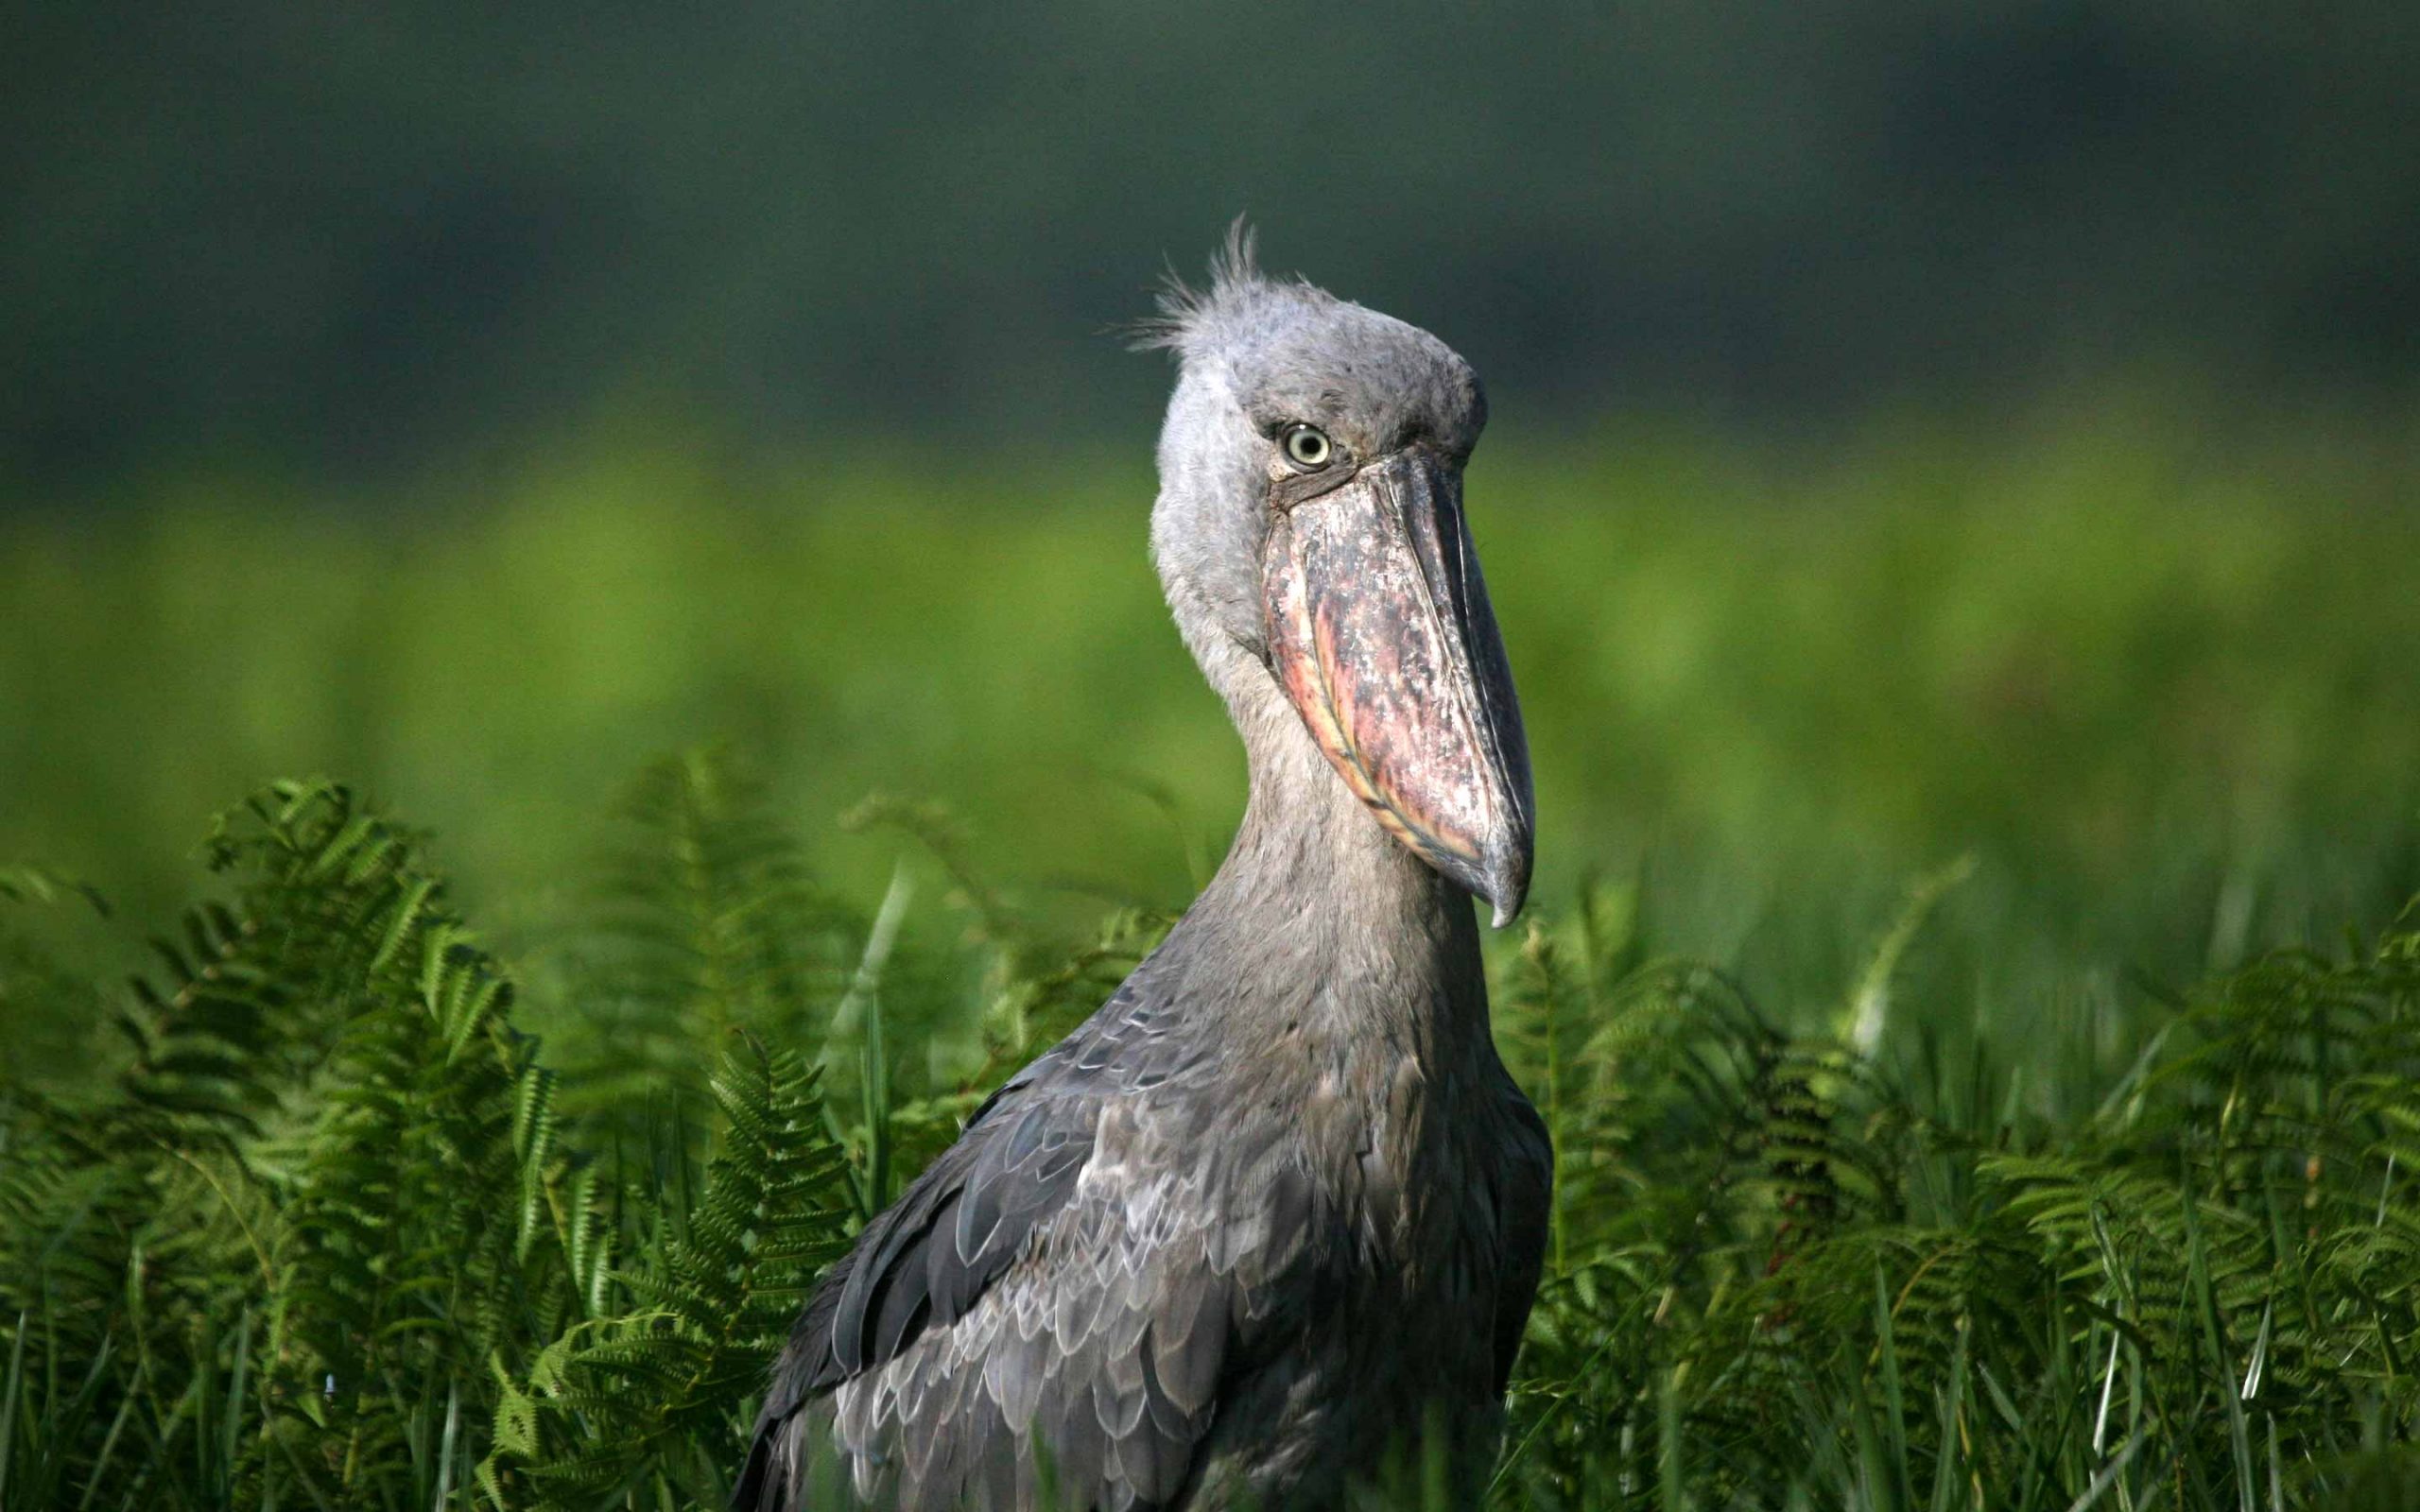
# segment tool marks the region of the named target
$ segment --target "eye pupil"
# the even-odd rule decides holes
[[[1297,425],[1288,431],[1286,438],[1287,452],[1290,459],[1301,465],[1311,467],[1324,465],[1331,454],[1331,443],[1323,432],[1307,425]]]

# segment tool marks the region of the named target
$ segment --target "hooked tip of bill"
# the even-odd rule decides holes
[[[1531,880],[1531,852],[1527,825],[1519,825],[1489,847],[1488,862],[1479,872],[1474,891],[1491,905],[1491,928],[1501,930],[1512,922],[1523,911]]]

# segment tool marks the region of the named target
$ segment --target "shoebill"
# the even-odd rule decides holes
[[[1237,237],[1200,290],[1173,287],[1147,341],[1174,352],[1180,370],[1161,438],[1151,550],[1183,639],[1229,710],[1249,754],[1249,802],[1231,852],[1188,913],[1090,1020],[1008,1081],[819,1286],[774,1371],[735,1505],[765,1512],[801,1507],[1176,1509],[1329,1507],[1440,1435],[1458,1475],[1484,1475],[1500,1437],[1501,1400],[1539,1276],[1551,1172],[1547,1134],[1492,1046],[1474,895],[1502,926],[1520,910],[1531,866],[1533,812],[1525,738],[1507,663],[1463,515],[1462,474],[1486,416],[1474,369],[1434,335],[1299,282],[1263,277]]]

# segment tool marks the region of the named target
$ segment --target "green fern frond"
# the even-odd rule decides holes
[[[579,1007],[551,1038],[572,1113],[586,1117],[607,1108],[642,1106],[648,1097],[685,1096],[702,1102],[725,1031],[740,1026],[808,1049],[821,1042],[864,921],[813,881],[795,833],[777,816],[764,784],[725,747],[686,750],[649,765],[632,785],[616,814],[621,834],[603,859],[593,920],[569,969],[569,996]]]
[[[769,1052],[752,1040],[725,1057],[711,1084],[721,1125],[696,1205],[613,1280],[630,1301],[626,1312],[583,1322],[538,1353],[522,1378],[508,1380],[494,1421],[495,1452],[480,1474],[497,1505],[586,1506],[602,1488],[686,1484],[700,1462],[718,1468],[736,1464],[748,1405],[816,1276],[844,1247],[847,1218],[845,1162],[824,1133],[816,1070],[794,1051]]]

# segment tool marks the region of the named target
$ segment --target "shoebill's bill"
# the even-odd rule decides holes
[[[1172,290],[1150,340],[1175,352],[1180,371],[1161,438],[1151,549],[1184,640],[1230,711],[1249,754],[1249,804],[1230,854],[1181,923],[1088,1022],[1009,1080],[820,1285],[776,1366],[735,1503],[744,1508],[1312,1508],[1442,1446],[1460,1476],[1484,1475],[1500,1435],[1502,1396],[1539,1275],[1551,1171],[1547,1134],[1493,1049],[1473,895],[1503,924],[1520,910],[1532,861],[1532,801],[1523,724],[1462,508],[1462,473],[1486,415],[1473,369],[1430,334],[1297,282],[1262,277],[1239,239],[1200,290]]]

